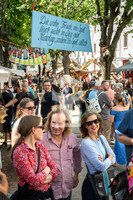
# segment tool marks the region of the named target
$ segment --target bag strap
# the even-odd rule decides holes
[[[100,197],[97,191],[96,187],[93,176],[91,175],[86,163],[85,163],[88,173],[88,177],[91,183],[92,188],[95,194],[95,196],[97,200],[101,198]]]
[[[38,147],[38,166],[36,171],[35,174],[37,174],[39,170],[40,162],[40,149]]]
[[[104,93],[104,91],[101,91],[99,94],[97,94],[98,92],[96,93],[98,98],[102,93]],[[102,110],[105,107],[105,103],[102,105]],[[100,104],[99,104],[100,105]],[[101,106],[100,106],[101,107]]]
[[[106,154],[105,157],[106,159],[108,156],[108,152],[105,144],[102,138],[99,136],[99,137],[101,141],[103,146],[104,146]]]
[[[101,95],[101,94],[105,92],[103,91],[101,91],[98,95],[99,90],[96,94],[97,94],[97,97]]]

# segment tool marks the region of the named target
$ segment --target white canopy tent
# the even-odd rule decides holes
[[[17,70],[11,69],[1,66],[0,67],[0,89],[3,89],[3,86],[4,82],[8,82],[9,84],[9,88],[11,85],[11,79],[20,78],[25,76],[25,74],[24,70]]]
[[[24,77],[25,75],[25,74],[24,70],[17,70],[11,69],[1,66],[0,65],[0,69],[2,69],[11,73],[11,75],[18,75],[16,76]]]
[[[8,82],[11,83],[11,73],[3,69],[0,69],[0,88],[3,89],[4,82]]]

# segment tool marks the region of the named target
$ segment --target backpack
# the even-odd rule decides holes
[[[95,97],[91,99],[90,100],[90,95],[91,91],[89,94],[86,102],[87,102],[88,105],[87,110],[90,112],[102,113],[101,112],[104,107],[105,105],[105,103],[102,107],[102,110],[101,107],[98,100],[98,96],[103,93],[103,91],[97,95],[98,92],[95,93]]]

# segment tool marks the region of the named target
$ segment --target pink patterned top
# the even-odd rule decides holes
[[[51,170],[50,174],[53,177],[52,182],[57,175],[58,173],[58,171],[55,163],[50,156],[45,146],[41,144],[37,143],[36,144],[36,151],[33,150],[29,148],[27,144],[23,141],[22,142],[14,151],[13,154],[13,164],[18,176],[19,180],[19,185],[23,187],[26,184],[24,183],[28,183],[29,185],[29,189],[45,191],[47,191],[50,186],[51,183],[44,184],[44,182],[46,179],[46,173],[44,172],[43,171],[46,166],[49,166]],[[35,174],[38,164],[38,147],[40,150],[40,161],[39,170],[37,174]]]

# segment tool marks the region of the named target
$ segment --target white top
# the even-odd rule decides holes
[[[22,117],[18,119],[14,124],[12,129],[11,138],[11,142],[12,148],[14,146],[17,141],[20,137],[20,133],[18,133],[18,126],[20,121]]]

